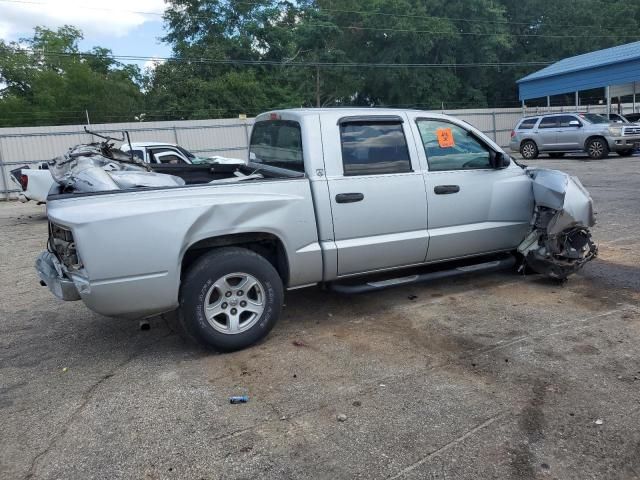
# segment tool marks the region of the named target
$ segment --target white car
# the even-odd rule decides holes
[[[245,165],[245,160],[215,156],[206,158],[198,157],[182,147],[171,143],[155,142],[132,142],[131,144],[125,143],[119,147],[124,152],[132,151],[134,156],[146,163],[155,164],[208,164]],[[19,194],[19,200],[23,202],[34,201],[38,203],[45,203],[50,190],[55,182],[48,169],[45,161],[36,168],[23,167],[12,171],[11,176],[14,181],[22,190]]]
[[[195,155],[184,148],[174,144],[158,142],[132,142],[130,147],[128,143],[124,143],[120,148],[124,152],[132,151],[134,156],[145,162],[153,164],[161,163],[166,164],[215,164],[238,165],[244,165],[246,162],[240,159],[217,156],[206,157],[200,157]]]
[[[19,192],[19,200],[24,203],[30,201],[34,201],[40,204],[45,202],[50,189],[54,181],[48,169],[42,167],[46,167],[46,163],[42,163],[36,168],[22,167],[11,171],[10,176],[18,186],[23,190]]]

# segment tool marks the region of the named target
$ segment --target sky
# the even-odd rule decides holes
[[[163,24],[161,15],[165,7],[165,0],[0,0],[0,38],[6,41],[10,41],[32,36],[34,26],[45,26],[52,29],[67,24],[80,28],[84,35],[84,39],[80,44],[81,50],[88,50],[94,46],[109,48],[116,55],[130,55],[154,57],[167,57],[170,53],[170,47],[160,42],[159,37],[164,35]],[[143,66],[150,66],[152,62],[136,62]]]

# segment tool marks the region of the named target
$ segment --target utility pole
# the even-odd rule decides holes
[[[316,107],[320,108],[321,106],[320,82],[320,66],[316,64]]]

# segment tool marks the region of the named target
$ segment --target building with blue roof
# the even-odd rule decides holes
[[[604,88],[609,112],[612,97],[633,96],[633,103],[635,112],[636,93],[640,93],[640,41],[588,53],[564,59],[524,77],[517,81],[519,88],[519,98],[524,104],[527,99],[542,98],[547,97],[547,105],[550,106],[550,96],[560,94],[575,93],[576,107],[578,106],[578,92],[598,88]]]

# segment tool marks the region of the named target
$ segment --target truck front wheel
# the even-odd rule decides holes
[[[220,351],[234,351],[250,346],[266,336],[276,323],[280,315],[283,301],[283,288],[282,281],[275,268],[263,257],[248,249],[229,247],[214,250],[204,255],[189,269],[181,286],[180,297],[180,316],[181,322],[187,333],[200,343]]]

